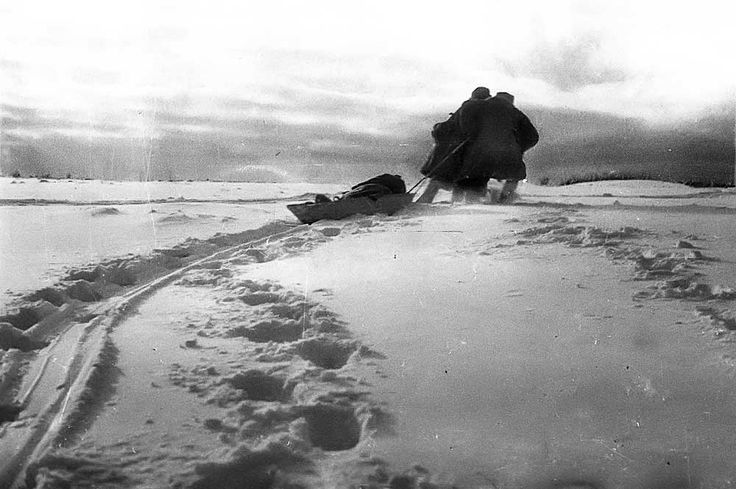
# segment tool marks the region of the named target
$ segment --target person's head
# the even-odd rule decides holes
[[[485,99],[491,97],[490,92],[488,88],[484,87],[477,87],[472,91],[471,95],[471,99]]]
[[[514,103],[514,96],[511,94],[507,92],[497,92],[496,96],[494,97],[499,99],[504,100],[512,104]]]

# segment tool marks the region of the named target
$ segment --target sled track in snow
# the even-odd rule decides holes
[[[59,199],[28,198],[22,199],[0,199],[0,206],[40,206],[61,205],[77,207],[100,206],[114,206],[159,204],[232,204],[236,205],[251,204],[261,204],[308,200],[313,199],[313,194],[307,193],[304,194],[281,197],[242,199],[225,198],[221,199],[181,198],[170,197],[168,198],[146,199],[122,199],[100,200],[78,201]]]
[[[288,229],[245,241],[211,253],[165,275],[161,276],[87,309],[86,316],[94,318],[87,322],[73,324],[69,317],[72,311],[64,311],[59,319],[64,323],[58,337],[42,350],[32,364],[17,396],[20,406],[25,410],[31,405],[42,405],[34,419],[29,420],[25,426],[9,428],[4,424],[0,429],[3,444],[0,448],[0,488],[19,489],[26,487],[24,476],[29,466],[51,447],[58,445],[64,441],[66,432],[73,431],[75,422],[82,414],[84,389],[116,361],[108,346],[110,332],[151,295],[188,272],[211,260],[221,259],[240,251],[297,233],[310,227],[306,225],[295,225]],[[51,363],[61,365],[61,370],[48,368]]]

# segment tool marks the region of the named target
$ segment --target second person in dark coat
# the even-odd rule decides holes
[[[471,99],[462,104],[456,115],[461,132],[470,139],[463,149],[462,162],[455,183],[456,187],[467,192],[485,194],[488,182],[491,178],[504,181],[504,187],[501,194],[500,201],[507,200],[520,181],[526,178],[526,168],[522,158],[524,152],[535,145],[539,139],[539,134],[527,116],[513,105],[514,99],[512,95],[505,92],[499,92],[496,96],[485,99]]]

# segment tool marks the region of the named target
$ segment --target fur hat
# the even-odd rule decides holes
[[[514,96],[511,94],[507,92],[497,92],[496,96],[495,97],[500,99],[505,100],[512,104],[514,103]]]
[[[490,91],[488,88],[484,87],[477,87],[472,91],[471,98],[474,99],[485,99],[490,97]]]

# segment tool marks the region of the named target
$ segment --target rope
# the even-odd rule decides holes
[[[418,181],[411,189],[406,192],[410,193],[416,188],[425,180],[432,177],[432,175],[436,173],[438,169],[453,155],[470,140],[470,136],[460,143],[449,153],[438,163],[430,173],[430,174],[425,176]]]

